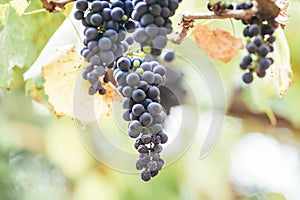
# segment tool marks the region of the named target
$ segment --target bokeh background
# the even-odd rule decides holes
[[[282,97],[270,93],[268,84],[258,79],[250,86],[244,85],[241,80],[242,72],[239,68],[238,64],[243,52],[229,63],[225,64],[215,61],[210,61],[203,51],[195,46],[191,47],[192,35],[175,52],[180,55],[180,51],[189,52],[193,62],[199,61],[195,67],[216,68],[221,77],[226,95],[224,101],[226,114],[221,135],[216,145],[208,156],[204,159],[198,159],[203,139],[203,130],[199,130],[199,135],[194,138],[194,134],[183,130],[175,139],[183,140],[191,137],[192,142],[186,152],[180,153],[178,158],[174,162],[163,169],[159,176],[147,183],[141,181],[138,173],[127,173],[116,170],[100,162],[91,154],[82,142],[82,135],[74,121],[66,117],[56,118],[46,105],[32,100],[32,94],[26,90],[30,87],[23,80],[23,74],[32,64],[46,43],[66,17],[62,14],[39,13],[23,17],[26,24],[25,33],[27,44],[30,48],[24,69],[14,69],[14,81],[10,90],[0,90],[0,200],[33,200],[37,199],[68,200],[122,199],[126,200],[141,199],[154,199],[213,200],[300,200],[300,194],[300,92],[300,42],[299,29],[300,19],[298,15],[300,8],[300,1],[293,0],[289,9],[290,21],[284,30],[290,47],[291,61],[294,74],[294,82],[288,93]],[[199,118],[204,125],[211,122],[209,112],[213,109],[207,99],[200,99],[195,105],[188,90],[184,101],[200,110]],[[241,38],[242,28],[241,22],[233,21],[234,30],[229,19],[209,22],[210,27],[221,27]],[[178,12],[187,11],[201,11],[205,10],[206,1],[186,0],[182,4]],[[182,72],[185,78],[194,84],[202,81],[188,75],[192,72],[178,60],[173,67]],[[34,0],[26,11],[29,12],[42,7],[40,1]],[[199,87],[200,93],[194,95],[204,96],[207,92],[204,87]],[[270,118],[273,112],[278,123],[272,123]],[[173,17],[175,30],[177,18]],[[128,139],[128,146],[132,142]]]

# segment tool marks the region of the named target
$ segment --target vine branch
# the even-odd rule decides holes
[[[48,2],[48,0],[41,0],[44,8],[50,12],[53,13],[61,12],[61,11],[65,6],[67,4],[73,2],[77,1],[75,0],[65,0],[57,2],[56,1],[52,1],[52,0]]]
[[[224,9],[220,11],[204,12],[198,13],[200,12],[186,12],[179,15],[179,24],[178,22],[179,30],[173,35],[172,42],[176,44],[180,44],[182,41],[187,35],[189,31],[189,29],[194,27],[194,24],[195,20],[208,19],[225,19],[229,18],[244,19],[246,20],[250,18],[258,12],[258,5],[256,1],[254,1],[253,4],[252,8],[245,10],[232,10]]]

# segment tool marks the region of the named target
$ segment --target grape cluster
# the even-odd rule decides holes
[[[170,34],[172,31],[172,22],[169,18],[173,16],[181,1],[182,0],[133,0],[134,8],[131,17],[138,22],[136,32],[135,30],[134,37],[135,41],[139,43],[143,52],[147,54],[152,54],[153,56],[157,56],[161,55],[163,49],[167,44],[167,34]]]
[[[84,34],[85,37],[83,42],[85,46],[80,53],[89,63],[89,65],[83,73],[83,77],[91,83],[89,90],[89,94],[93,96],[97,91],[101,94],[105,94],[105,90],[102,85],[99,77],[103,77],[103,82],[108,82],[108,76],[106,72],[106,68],[113,68],[115,60],[124,54],[128,49],[128,44],[125,40],[126,36],[126,29],[132,31],[132,27],[135,27],[135,23],[129,19],[133,10],[133,5],[131,0],[117,0],[112,2],[103,0],[78,0],[76,3],[76,10],[74,14],[75,19],[80,20],[85,27]]]
[[[122,103],[124,110],[123,115],[123,119],[129,122],[128,127],[128,135],[132,138],[136,139],[134,146],[139,153],[139,158],[136,163],[136,170],[143,170],[141,174],[141,180],[148,181],[153,177],[157,175],[162,168],[164,163],[159,154],[162,150],[161,144],[167,143],[168,137],[163,129],[166,115],[160,102],[160,91],[158,87],[165,82],[165,77],[166,69],[156,61],[152,61],[148,62],[139,58],[130,58],[125,56],[118,59],[114,73],[114,77],[117,82],[119,92],[125,97]]]
[[[251,19],[247,21],[243,20],[243,23],[247,25],[243,32],[244,36],[247,37],[248,42],[247,43],[246,48],[248,52],[248,55],[244,56],[240,64],[240,68],[248,71],[243,76],[243,81],[248,84],[252,82],[254,78],[252,73],[256,73],[258,77],[262,78],[266,75],[266,71],[274,62],[272,58],[267,55],[274,51],[273,43],[275,42],[275,38],[273,34],[275,30],[274,22],[266,21],[261,20],[256,17],[252,17]]]

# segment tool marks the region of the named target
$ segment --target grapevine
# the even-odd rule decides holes
[[[247,52],[243,57],[239,65],[241,69],[245,71],[242,77],[243,82],[248,84],[253,82],[255,73],[258,78],[265,77],[269,68],[274,64],[272,53],[274,49],[273,44],[276,40],[274,33],[280,24],[276,19],[280,11],[273,1],[253,0],[238,3],[229,1],[207,1],[208,12],[198,13],[188,12],[179,14],[178,30],[173,34],[173,23],[170,18],[175,15],[182,0],[117,0],[113,1],[107,0],[77,0],[75,4],[76,10],[73,17],[84,25],[84,46],[80,54],[89,64],[84,70],[82,77],[90,83],[89,94],[93,95],[97,93],[105,95],[106,91],[103,85],[113,79],[116,83],[117,90],[124,98],[122,105],[124,110],[123,119],[128,122],[128,136],[135,139],[134,146],[139,154],[135,169],[142,170],[140,179],[147,181],[156,176],[163,166],[165,161],[160,156],[163,146],[169,139],[164,129],[167,115],[161,101],[160,87],[164,85],[166,78],[166,68],[158,62],[157,58],[161,55],[166,62],[172,62],[176,56],[172,50],[165,50],[168,40],[179,45],[193,28],[196,20],[205,19],[219,19],[234,18],[245,25],[243,35]],[[52,1],[48,3],[43,2],[45,8],[51,12],[56,12],[71,1],[56,3]],[[137,42],[139,48],[133,51],[130,47]],[[110,78],[109,71],[114,71]]]

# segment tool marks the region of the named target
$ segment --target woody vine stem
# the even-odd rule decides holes
[[[255,0],[253,3],[253,7],[251,9],[245,10],[230,10],[226,9],[222,10],[206,12],[187,12],[179,14],[179,20],[178,24],[179,28],[176,32],[171,38],[172,42],[176,44],[180,44],[187,35],[190,28],[193,28],[195,20],[210,19],[224,19],[231,18],[244,19],[248,19],[250,18],[257,13],[258,9],[258,4]],[[66,0],[57,2],[53,1],[41,0],[43,4],[43,7],[50,12],[60,12],[64,7],[66,5],[69,3],[75,2],[77,0]]]
[[[194,21],[196,20],[209,19],[225,19],[229,18],[244,19],[248,19],[250,18],[257,13],[258,9],[258,4],[255,0],[253,3],[253,7],[251,9],[245,10],[231,10],[225,9],[218,12],[217,11],[211,12],[188,12],[180,14],[178,26],[179,26],[179,30],[173,35],[172,42],[176,44],[180,44],[185,37],[187,36],[189,29],[194,27]]]

